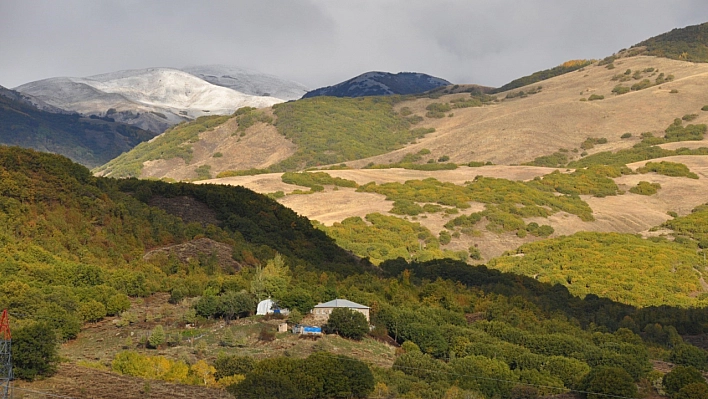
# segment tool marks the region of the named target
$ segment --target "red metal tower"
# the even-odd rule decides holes
[[[12,368],[11,345],[11,333],[9,323],[9,317],[6,309],[5,309],[0,316],[0,399],[7,399],[11,398],[11,389],[10,385],[13,378]]]

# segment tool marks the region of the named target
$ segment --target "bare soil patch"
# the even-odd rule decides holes
[[[189,241],[184,243],[153,249],[145,253],[143,260],[149,260],[159,256],[167,257],[172,256],[176,257],[181,263],[187,263],[205,256],[214,256],[218,265],[223,271],[232,273],[241,270],[241,265],[233,259],[232,255],[233,251],[232,247],[226,244],[218,242],[208,238],[201,238]]]

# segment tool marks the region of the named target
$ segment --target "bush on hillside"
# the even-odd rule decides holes
[[[640,181],[636,186],[629,189],[629,192],[636,194],[643,195],[651,195],[656,194],[661,187],[660,183],[652,183],[644,181]]]
[[[342,337],[359,340],[365,336],[369,330],[369,324],[364,315],[360,312],[346,308],[335,308],[330,315],[327,323],[323,328],[329,333],[335,333],[341,335]]]

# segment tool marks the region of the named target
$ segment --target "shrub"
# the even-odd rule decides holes
[[[673,347],[669,356],[669,361],[670,361],[678,365],[695,367],[696,369],[705,370],[708,368],[708,355],[705,350],[688,344],[680,344]]]
[[[705,384],[705,380],[699,370],[691,366],[675,366],[669,373],[665,374],[662,381],[666,392],[670,395],[674,395],[680,391],[684,387],[692,383],[700,383]]]
[[[660,189],[661,185],[657,183],[652,183],[644,181],[640,181],[636,186],[629,189],[631,193],[642,195],[652,195],[657,193],[658,189]]]
[[[601,367],[593,368],[583,381],[583,390],[587,391],[586,397],[589,399],[603,399],[609,396],[618,396],[626,398],[636,398],[638,394],[638,389],[631,376],[624,369],[617,367]]]
[[[214,364],[216,371],[214,375],[217,380],[222,378],[239,374],[244,375],[252,371],[255,365],[255,360],[250,356],[238,356],[234,355],[230,356],[219,354]]]
[[[612,90],[612,94],[613,93],[617,95],[620,95],[628,93],[631,90],[630,87],[620,85],[616,85]]]
[[[708,398],[708,384],[699,382],[695,382],[686,385],[679,390],[675,397],[677,399],[703,399]]]
[[[164,329],[161,325],[157,325],[151,332],[148,341],[150,347],[156,348],[165,343],[166,338]]]
[[[439,241],[441,245],[446,245],[450,243],[451,241],[451,237],[450,233],[444,230],[441,230],[439,234]]]
[[[223,153],[219,152],[215,152],[212,156],[214,158],[219,158],[223,157]]]
[[[620,136],[621,139],[624,139],[632,137],[632,134],[630,133],[625,133]]]
[[[701,109],[703,111],[708,111],[708,105],[704,105]]]
[[[653,172],[663,175],[674,177],[686,177],[694,179],[698,179],[698,175],[690,171],[686,165],[679,163],[664,161],[658,163],[654,162],[647,162],[644,167],[637,168],[637,172],[643,174]]]
[[[258,338],[260,341],[267,342],[271,342],[275,340],[276,336],[276,331],[270,326],[263,326],[260,331],[259,334]]]
[[[683,122],[684,121],[691,121],[697,118],[698,116],[698,114],[687,114],[682,117]]]
[[[444,155],[437,159],[439,160],[436,161],[441,162],[445,162],[449,161],[450,157],[446,155]]]
[[[447,103],[430,103],[426,108],[426,110],[430,111],[439,112],[447,112],[451,110],[453,108]]]
[[[637,91],[642,90],[648,88],[652,86],[652,82],[651,81],[647,79],[643,79],[642,81],[631,86],[631,91]]]
[[[211,166],[206,164],[200,166],[195,169],[195,174],[196,172],[197,176],[196,180],[204,180],[211,179]]]
[[[12,343],[12,355],[14,375],[17,378],[31,381],[38,377],[47,377],[54,374],[59,360],[57,352],[56,332],[47,324],[43,323],[39,323],[13,330]]]
[[[601,95],[593,94],[588,97],[588,101],[602,100],[604,99],[604,95]]]
[[[680,92],[676,89],[673,89],[668,93],[672,94],[676,94]]]
[[[481,260],[482,258],[481,253],[478,248],[474,246],[470,246],[469,249],[470,258],[476,260]]]
[[[346,338],[359,340],[365,336],[369,330],[369,325],[364,315],[357,311],[346,308],[335,308],[330,315],[327,323],[324,327],[328,333],[336,333]]]

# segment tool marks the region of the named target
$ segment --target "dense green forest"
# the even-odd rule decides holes
[[[523,275],[532,276],[540,281],[565,285],[571,293],[582,297],[590,293],[637,306],[658,306],[664,304],[680,306],[703,306],[704,297],[696,297],[691,294],[703,292],[699,281],[705,266],[693,247],[674,242],[646,240],[630,234],[606,233],[582,233],[526,244],[518,248],[514,256],[505,256],[494,259],[489,263],[490,267]]]
[[[142,142],[150,139],[156,134],[129,125],[117,123],[105,118],[88,118],[75,114],[63,114],[46,112],[5,96],[0,91],[0,144],[13,145],[62,154],[88,167],[95,167],[105,163]]]
[[[669,32],[656,36],[636,44],[633,48],[646,47],[645,54],[655,56],[693,62],[708,62],[708,23],[673,29]]]
[[[494,93],[498,93],[536,83],[557,76],[577,70],[589,65],[594,61],[590,60],[571,60],[553,68],[536,72],[530,75],[516,79],[492,91]]]

